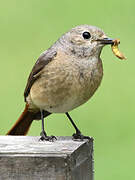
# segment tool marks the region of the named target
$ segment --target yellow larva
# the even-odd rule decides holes
[[[119,39],[115,39],[113,42],[115,43],[111,46],[112,48],[112,50],[115,56],[116,56],[120,59],[126,59],[126,57],[120,52],[118,48],[118,44],[120,44],[120,40]]]

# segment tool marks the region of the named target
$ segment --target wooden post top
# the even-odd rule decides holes
[[[93,141],[92,137],[90,140],[76,141],[72,140],[72,137],[57,137],[57,140],[53,142],[43,141],[39,141],[39,138],[41,137],[33,136],[0,136],[0,153],[4,155],[4,154],[8,154],[12,155],[17,153],[18,154],[23,154],[36,155],[43,154],[47,156],[51,155],[52,156],[63,156],[67,154],[71,154],[77,149],[84,144],[90,142],[88,143],[92,143]]]

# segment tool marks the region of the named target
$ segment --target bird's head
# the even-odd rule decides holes
[[[74,55],[75,55],[79,57],[87,57],[94,56],[99,57],[102,49],[105,45],[109,44],[113,44],[113,39],[108,38],[102,30],[97,27],[88,25],[79,25],[81,26],[77,26],[66,33],[61,37],[59,41],[66,50],[66,52],[68,48]]]

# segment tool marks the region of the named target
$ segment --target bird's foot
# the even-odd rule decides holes
[[[41,132],[40,136],[41,134],[41,136],[39,140],[40,141],[46,141],[53,142],[58,139],[54,136],[52,134],[51,136],[47,136],[47,135],[44,131],[42,132]]]
[[[73,140],[78,141],[83,141],[85,139],[91,139],[91,137],[82,135],[81,132],[76,132],[78,133],[74,133],[73,136],[72,134]]]

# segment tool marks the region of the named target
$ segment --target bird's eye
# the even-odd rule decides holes
[[[87,32],[83,32],[83,34],[82,34],[84,39],[90,39],[91,35],[90,33],[86,31]]]

